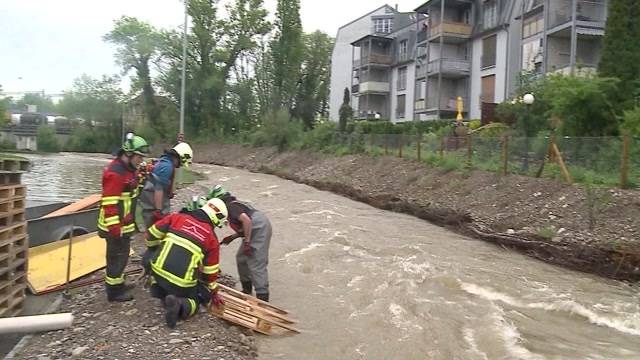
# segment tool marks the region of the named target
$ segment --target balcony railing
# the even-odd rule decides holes
[[[351,92],[352,94],[356,94],[359,93],[359,84],[356,84],[352,86]]]
[[[416,101],[415,100],[414,110],[417,111],[418,111],[426,109],[426,103],[424,99],[420,99]]]
[[[355,68],[368,65],[390,65],[393,63],[393,59],[391,56],[384,54],[378,54],[372,53],[364,56],[360,59],[354,60],[354,66]]]
[[[576,21],[587,22],[603,23],[606,21],[607,13],[607,6],[604,0],[600,1],[590,0],[577,0],[577,12]],[[555,4],[555,8],[551,8],[550,14],[549,29],[553,28],[559,25],[572,21],[572,2],[569,0],[563,0]]]
[[[361,94],[369,92],[374,93],[388,93],[390,90],[390,85],[388,82],[384,82],[366,81],[368,82],[363,82],[359,84],[359,87],[358,92]]]
[[[429,37],[441,34],[449,34],[461,36],[470,36],[472,32],[472,28],[469,24],[453,22],[445,22],[443,23],[435,23],[430,26],[429,31]]]
[[[417,34],[417,43],[421,43],[426,41],[427,40],[428,32],[426,31],[419,31]]]
[[[431,97],[427,100],[427,109],[430,110],[457,111],[457,96],[444,96],[444,95],[439,98]],[[463,97],[463,112],[468,112],[469,106],[468,98]]]
[[[471,70],[471,65],[468,60],[456,59],[450,59],[442,59],[442,61],[439,59],[429,62],[428,67],[428,74],[436,74],[438,73],[456,75],[469,75]]]
[[[420,66],[422,67],[418,67],[416,71],[416,76],[418,79],[425,78],[427,74],[427,66]]]

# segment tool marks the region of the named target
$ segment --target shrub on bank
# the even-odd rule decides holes
[[[55,131],[52,127],[46,126],[40,126],[37,131],[36,139],[37,143],[37,147],[39,151],[46,152],[56,152],[60,151],[60,146],[57,140]]]

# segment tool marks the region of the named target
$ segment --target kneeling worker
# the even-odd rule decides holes
[[[152,276],[151,296],[164,300],[166,324],[171,328],[175,327],[178,319],[185,320],[197,312],[199,304],[208,305],[211,301],[216,307],[223,304],[222,298],[217,294],[218,289],[217,278],[219,271],[219,243],[214,231],[214,227],[222,227],[227,216],[227,207],[221,199],[210,199],[201,208],[188,212],[170,214],[151,226],[146,233],[146,242],[148,249],[143,261]]]

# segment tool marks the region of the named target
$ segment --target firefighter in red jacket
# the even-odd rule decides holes
[[[149,146],[143,138],[129,133],[125,142],[115,158],[104,170],[102,180],[102,195],[97,227],[99,235],[106,240],[106,269],[105,284],[108,302],[121,302],[133,300],[133,296],[128,292],[125,286],[124,271],[129,257],[131,236],[135,229],[133,207],[138,190],[138,185],[135,171],[149,151]]]
[[[200,209],[179,213],[174,213],[159,220],[149,228],[146,234],[146,242],[148,249],[143,258],[143,263],[152,276],[151,295],[164,300],[166,324],[171,328],[175,327],[178,319],[185,320],[196,313],[200,304],[207,305],[212,302],[217,307],[224,303],[217,293],[218,289],[217,279],[219,271],[219,242],[214,230],[215,227],[222,227],[227,216],[227,207],[221,199],[210,199]]]

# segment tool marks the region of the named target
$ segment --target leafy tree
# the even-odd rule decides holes
[[[302,119],[305,129],[310,129],[314,127],[314,122],[317,116],[322,116],[326,115],[328,104],[330,73],[330,62],[333,45],[332,39],[324,33],[318,31],[304,35],[305,45],[304,61],[302,66],[303,72],[296,96],[294,115]]]
[[[606,78],[575,76],[550,76],[545,91],[550,104],[550,109],[547,114],[550,118],[559,118],[561,131],[564,135],[575,136],[604,136],[617,135],[618,129],[618,121],[615,114],[616,108],[614,100],[618,93],[619,80],[614,78]]]
[[[640,15],[640,2],[635,0],[609,0],[608,19],[603,44],[602,57],[599,66],[599,74],[603,77],[613,77],[623,81],[619,84],[620,90],[617,94],[617,100],[622,101],[624,109],[633,106],[632,98],[640,96],[640,87],[638,81],[640,77],[640,41],[640,24],[637,20]]]
[[[43,112],[47,113],[51,112],[55,112],[55,106],[50,98],[37,93],[26,93],[24,97],[16,102],[16,108],[23,110],[27,110],[28,105],[35,105],[38,112]]]
[[[150,72],[150,65],[157,57],[162,38],[160,34],[154,27],[147,23],[139,20],[134,17],[124,16],[114,22],[114,28],[102,38],[106,41],[118,46],[116,54],[117,62],[122,68],[123,75],[134,69],[136,75],[133,83],[134,87],[142,89],[145,112],[149,119],[149,123],[157,132],[162,133],[163,129],[160,123],[160,110],[155,98],[155,92],[152,84]]]
[[[56,135],[55,129],[51,127],[45,125],[38,128],[36,136],[37,147],[39,151],[48,152],[57,152],[60,150],[60,146],[57,140]]]
[[[263,0],[235,0],[225,8],[226,17],[219,17],[218,0],[190,0],[188,10],[193,26],[190,32],[187,54],[186,122],[190,130],[194,132],[212,131],[222,124],[223,103],[229,91],[228,85],[233,68],[241,56],[256,47],[258,37],[269,32],[269,24],[266,20],[267,13],[263,6]],[[165,91],[171,94],[172,99],[178,103],[180,96],[180,73],[182,58],[182,34],[174,31],[164,33],[163,60],[159,82]]]
[[[289,110],[293,109],[296,90],[301,79],[301,67],[304,55],[304,48],[302,27],[300,17],[300,0],[278,0],[275,27],[275,35],[270,45],[272,67],[271,67],[273,83],[273,105],[275,109],[282,108]]]
[[[100,79],[95,79],[83,74],[81,77],[75,80],[71,91],[66,92],[63,98],[58,105],[58,111],[70,118],[76,119],[77,125],[72,132],[71,140],[67,146],[68,150],[96,152],[109,152],[121,144],[122,124],[122,115],[124,95],[120,89],[120,78],[116,76],[104,76]]]
[[[632,109],[624,112],[624,120],[621,126],[622,133],[623,132],[633,136],[640,136],[640,107],[636,107]]]
[[[350,104],[350,92],[348,88],[344,88],[343,102],[339,110],[339,131],[343,132],[346,130],[347,122],[352,118],[353,114],[353,110]]]
[[[10,122],[10,116],[7,111],[8,111],[8,101],[10,101],[6,98],[2,98],[4,99],[0,99],[0,126],[4,126],[6,123]],[[0,84],[0,95],[2,92],[2,87]]]

